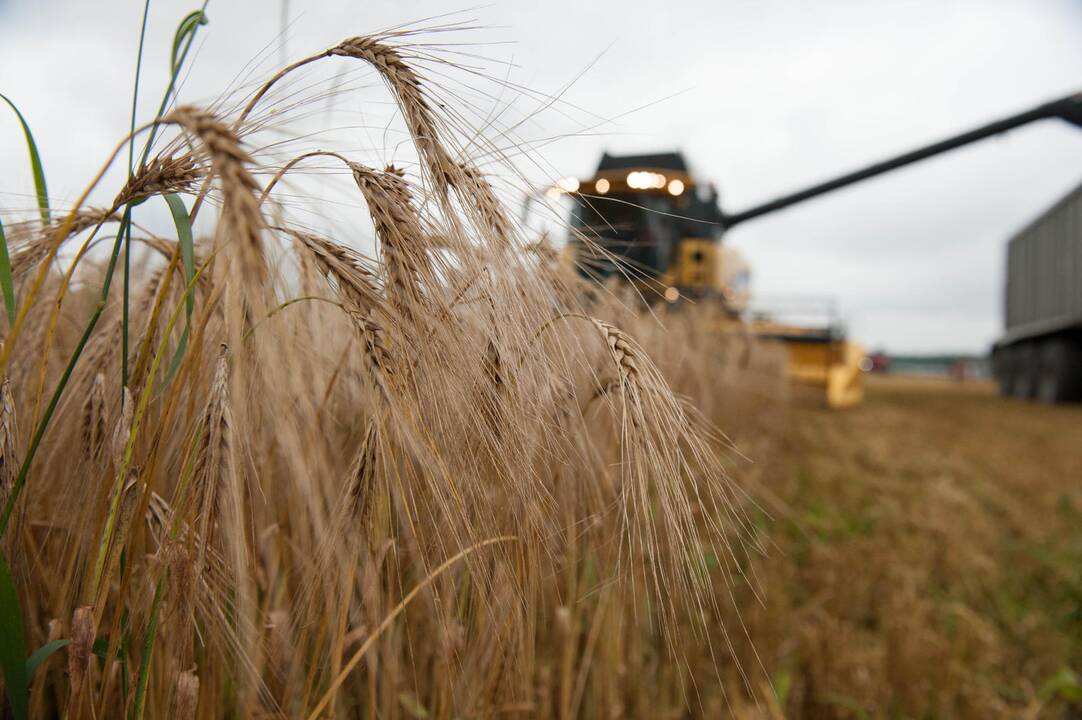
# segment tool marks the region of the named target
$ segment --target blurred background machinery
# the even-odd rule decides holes
[[[788,353],[790,378],[822,387],[830,407],[846,407],[859,403],[863,397],[862,374],[870,365],[861,348],[849,340],[835,313],[816,323],[790,322],[775,312],[749,312],[750,269],[744,259],[721,243],[726,229],[852,184],[1038,120],[1058,117],[1082,128],[1082,93],[1065,97],[733,214],[722,211],[715,186],[695,179],[683,154],[675,152],[643,155],[603,155],[593,176],[585,179],[567,178],[545,191],[550,198],[572,198],[566,253],[582,275],[600,283],[613,279],[632,283],[648,302],[717,302],[729,318],[725,332],[749,332],[762,338],[783,343]],[[1079,328],[1082,324],[1082,192],[1076,191],[1011,241],[1007,295],[1007,335],[995,348],[997,374],[1006,393],[1054,401],[1074,399],[1079,391]]]
[[[993,367],[1002,394],[1052,403],[1082,400],[1082,188],[1081,184],[1009,239],[1007,247],[1007,272],[1005,294],[1005,334],[993,349]]]

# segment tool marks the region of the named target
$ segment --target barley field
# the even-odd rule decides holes
[[[491,159],[501,151],[438,97],[444,64],[409,30],[346,38],[201,106],[177,101],[170,85],[159,115],[118,130],[115,151],[79,198],[63,208],[50,201],[29,125],[25,125],[38,206],[2,215],[5,253],[0,266],[6,313],[0,362],[0,645],[7,715],[16,718],[384,718],[981,717],[1059,712],[1077,700],[1079,523],[1077,413],[1008,405],[982,392],[887,382],[873,385],[867,408],[830,414],[787,386],[780,349],[718,330],[718,311],[706,305],[648,311],[626,288],[589,284],[566,266],[549,240],[523,232],[502,196]],[[327,64],[361,66],[394,112],[410,150],[399,164],[377,165],[355,148],[306,148],[288,123],[321,93],[294,79]],[[306,201],[333,189],[350,194],[368,222],[332,236],[304,211]],[[203,17],[194,12],[179,27],[171,65],[175,81]],[[167,206],[175,231],[155,234],[139,223],[146,202]]]
[[[748,597],[741,614],[778,694],[771,716],[810,718],[1070,718],[1080,713],[1079,665],[1082,660],[1082,558],[1082,414],[1078,407],[1047,407],[997,397],[990,384],[956,384],[945,380],[872,376],[864,406],[838,414],[799,400],[791,405],[780,446],[764,472],[763,507],[774,519],[765,525],[775,550],[755,563],[764,589],[762,604]]]
[[[6,221],[4,375],[0,434],[6,694],[14,716],[97,717],[560,716],[645,715],[691,704],[695,685],[712,683],[726,650],[709,639],[733,606],[713,585],[731,583],[756,545],[748,529],[748,499],[724,466],[735,450],[709,418],[746,392],[717,393],[724,384],[752,393],[779,385],[777,358],[695,332],[711,321],[690,310],[666,325],[617,289],[586,286],[543,238],[524,237],[462,143],[469,130],[442,108],[417,70],[429,53],[405,32],[347,39],[302,59],[212,108],[163,102],[160,116],[124,137],[72,208],[51,208],[28,128],[40,207],[27,218]],[[281,155],[284,118],[260,112],[297,71],[329,62],[363,64],[395,107],[416,158],[409,167],[367,165],[336,149]],[[371,252],[296,220],[297,193],[285,204],[275,197],[306,164],[323,161],[366,210],[374,237]],[[173,214],[175,237],[160,237],[139,226],[140,206],[161,196]],[[131,170],[107,207],[84,203],[127,149]],[[200,24],[197,12],[181,24],[173,60],[174,78]],[[692,397],[677,393],[651,357],[650,346],[687,348],[659,359]],[[200,212],[213,217],[205,234],[192,229]]]

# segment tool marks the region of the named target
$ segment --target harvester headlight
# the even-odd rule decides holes
[[[556,185],[564,192],[570,193],[578,191],[580,184],[579,180],[573,177],[568,177],[560,180]]]
[[[668,286],[664,292],[664,299],[670,303],[674,303],[678,301],[680,297],[680,293],[678,288],[672,286]]]
[[[601,178],[596,181],[595,186],[596,192],[599,194],[605,194],[609,191],[610,187],[610,183],[607,179]]]
[[[678,179],[673,179],[668,182],[667,189],[670,194],[674,196],[678,196],[682,194],[685,188],[684,183]]]
[[[646,171],[631,171],[627,177],[627,183],[629,188],[634,189],[660,189],[665,187],[667,180],[663,174]]]

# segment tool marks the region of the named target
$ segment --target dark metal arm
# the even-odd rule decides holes
[[[826,193],[988,137],[1008,131],[1031,122],[1048,118],[1060,118],[1082,128],[1082,93],[1078,93],[1039,106],[1030,110],[986,125],[930,145],[872,165],[862,169],[730,215],[723,213],[723,226],[728,227],[779,210]]]

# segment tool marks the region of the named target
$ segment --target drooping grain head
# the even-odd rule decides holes
[[[209,161],[211,175],[218,178],[222,200],[220,233],[225,236],[221,241],[235,245],[228,256],[238,258],[230,268],[238,273],[243,285],[261,286],[266,272],[262,234],[264,223],[259,203],[260,188],[249,169],[252,159],[242,147],[239,137],[231,128],[211,113],[192,107],[179,107],[162,120],[178,124],[201,142],[201,149]]]
[[[113,207],[119,208],[128,203],[146,199],[154,195],[186,192],[191,191],[202,175],[191,154],[184,154],[177,157],[168,155],[155,157],[145,166],[132,175],[114,200]]]
[[[394,373],[394,364],[386,348],[384,327],[377,316],[382,312],[385,301],[374,276],[357,254],[337,244],[312,234],[288,229],[288,234],[296,240],[303,249],[310,253],[317,267],[326,275],[335,279],[342,306],[360,335],[365,362],[373,383],[384,400],[388,400],[390,396],[389,380]]]
[[[27,240],[11,253],[11,263],[13,280],[17,282],[21,281],[37,268],[38,264],[47,257],[52,244],[57,241],[57,234],[66,220],[57,217],[48,226],[36,230]],[[96,227],[108,221],[119,221],[120,217],[114,211],[107,208],[92,208],[78,211],[67,230],[66,235],[59,239],[61,243],[89,228]]]
[[[126,454],[131,431],[134,414],[134,401],[130,390],[125,386],[122,394],[120,412],[112,434],[111,447],[113,462],[116,467],[121,467]]]
[[[372,502],[373,484],[377,471],[379,438],[377,425],[374,420],[369,419],[361,445],[357,451],[348,473],[347,483],[351,519],[357,529],[363,532],[367,521]]]
[[[198,441],[197,458],[193,473],[193,492],[198,510],[197,545],[194,575],[198,577],[204,566],[211,533],[222,513],[221,508],[225,491],[224,486],[232,470],[233,455],[232,451],[233,433],[229,396],[228,371],[228,348],[222,344],[215,365],[213,378],[202,420],[202,435]]]
[[[607,350],[618,372],[621,385],[631,385],[639,380],[639,362],[636,351],[625,334],[613,325],[595,318],[592,321],[603,335]]]
[[[465,211],[476,215],[476,225],[481,228],[486,228],[490,231],[494,247],[499,250],[507,249],[514,234],[514,226],[507,214],[502,202],[497,198],[490,184],[477,168],[469,164],[464,163],[459,165],[461,177],[464,181],[464,196],[470,200],[464,200]]]
[[[429,262],[428,249],[424,244],[426,233],[412,204],[408,186],[401,175],[392,168],[381,173],[354,162],[351,166],[355,181],[364,196],[371,214],[380,246],[380,253],[386,275],[387,294],[392,305],[409,321],[415,322],[418,314],[426,310],[422,283],[434,281],[432,269]]]
[[[349,57],[366,61],[380,73],[394,94],[402,110],[404,118],[430,178],[441,197],[446,197],[448,189],[454,184],[457,166],[442,142],[435,117],[424,94],[420,78],[404,60],[399,49],[388,44],[378,37],[352,37],[327,51],[329,55]]]
[[[321,272],[336,279],[339,293],[345,295],[358,311],[365,313],[372,311],[381,305],[382,297],[377,285],[376,277],[359,255],[345,247],[314,234],[291,229],[287,229],[287,233],[297,241],[302,248],[309,252]]]
[[[362,340],[364,351],[364,358],[372,380],[376,387],[382,400],[386,402],[391,400],[390,380],[395,376],[394,362],[387,349],[384,329],[372,312],[366,313],[346,306],[351,318]]]
[[[99,372],[95,374],[93,382],[84,402],[83,409],[83,456],[92,462],[99,460],[102,456],[107,435],[106,401],[105,396],[105,377],[103,373]]]
[[[16,412],[14,399],[12,395],[10,381],[6,379],[0,384],[0,508],[5,508],[13,489],[20,464],[17,448],[18,435],[16,424]]]
[[[93,608],[89,606],[83,606],[76,609],[73,615],[71,625],[71,641],[67,649],[68,653],[68,672],[73,692],[78,692],[83,684],[90,661],[92,649],[96,633]]]
[[[195,720],[198,708],[200,684],[199,677],[191,670],[185,670],[177,676],[175,687],[174,704],[169,716],[178,720]]]

